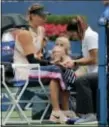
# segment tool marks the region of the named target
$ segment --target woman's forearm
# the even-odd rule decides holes
[[[50,61],[46,60],[43,60],[37,58],[37,56],[36,58],[34,54],[28,54],[30,55],[26,55],[26,57],[29,63],[33,64],[34,63],[39,64],[43,66],[50,65],[51,64]]]
[[[97,64],[97,60],[92,58],[83,58],[73,61],[78,65],[90,65]]]

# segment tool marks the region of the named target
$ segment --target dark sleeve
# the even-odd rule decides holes
[[[46,60],[40,60],[34,57],[34,54],[28,54],[30,55],[26,55],[26,57],[29,63],[36,63],[42,65],[42,66],[51,65],[50,61]]]

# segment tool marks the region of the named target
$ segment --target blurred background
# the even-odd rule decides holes
[[[2,11],[3,15],[5,13],[17,13],[26,14],[26,13],[28,6],[29,6],[34,3],[40,3],[44,5],[46,10],[52,13],[52,14],[67,15],[67,14],[70,15],[79,15],[77,14],[81,15],[86,16],[87,20],[90,25],[94,30],[99,31],[98,24],[97,26],[98,19],[103,10],[104,7],[103,6],[102,1],[97,0],[99,1],[89,0],[87,1],[83,0],[85,1],[80,0],[82,1],[76,0],[78,1],[74,0],[76,1],[69,0],[71,1],[67,0],[60,0],[62,1],[56,0],[48,0],[50,1],[40,0],[41,1],[36,0],[32,1],[28,0],[2,0]]]

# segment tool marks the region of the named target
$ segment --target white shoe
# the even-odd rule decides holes
[[[87,114],[83,116],[84,117],[79,119],[74,123],[77,124],[81,124],[84,123],[82,124],[87,123],[87,124],[90,123],[97,122],[97,118],[96,115],[92,114]]]
[[[49,120],[52,122],[57,123],[61,123],[62,124],[66,123],[66,122],[68,119],[64,114],[62,111],[52,111],[51,115]]]
[[[64,115],[69,118],[80,118],[78,117],[77,117],[76,113],[73,111],[67,110],[69,111],[63,111]]]

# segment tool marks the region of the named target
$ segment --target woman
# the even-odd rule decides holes
[[[98,70],[98,64],[97,66],[98,57],[98,33],[91,29],[91,27],[86,24],[82,17],[77,16],[77,17],[70,22],[69,23],[67,27],[67,33],[69,37],[78,38],[81,42],[82,40],[82,48],[83,58],[75,60],[68,61],[65,63],[63,64],[68,67],[83,66],[81,65],[87,66],[87,69],[88,73],[95,72],[99,71]]]
[[[69,101],[64,101],[63,108],[65,112],[63,113],[60,108],[59,103],[59,90],[61,89],[62,96],[63,98],[65,97],[66,99],[66,92],[64,92],[65,88],[65,87],[61,74],[61,70],[58,66],[52,65],[51,64],[49,61],[42,60],[43,55],[42,51],[43,47],[43,40],[45,36],[45,31],[43,27],[44,24],[46,20],[46,17],[42,6],[37,4],[30,6],[28,13],[29,25],[29,30],[20,30],[18,35],[16,37],[16,41],[14,57],[14,63],[19,64],[17,63],[23,64],[27,64],[38,63],[41,65],[42,77],[48,77],[48,79],[51,79],[49,86],[50,90],[51,101],[53,109],[50,117],[50,121],[62,123],[65,123],[67,119],[67,116],[69,116],[69,108],[67,104],[65,104]],[[29,76],[32,77],[32,76],[36,76],[37,79],[38,77],[38,71],[34,69],[31,71],[30,70],[25,67],[26,68],[19,68],[15,70],[16,78],[18,79],[22,79],[27,80]],[[42,72],[46,72],[46,74],[44,73]],[[34,70],[34,72],[32,72],[32,71]],[[29,72],[29,70],[30,71],[30,75]]]
[[[87,67],[87,71],[88,75],[91,75],[88,77],[93,77],[93,74],[98,72],[98,67],[97,63],[98,59],[98,33],[91,29],[91,27],[86,24],[82,17],[78,16],[76,18],[72,19],[69,23],[67,27],[67,32],[69,37],[74,37],[79,39],[82,43],[82,48],[83,58],[82,58],[75,60],[69,60],[63,64],[63,66],[73,68],[77,66],[83,66],[83,65]],[[84,75],[83,77],[82,75],[81,79],[76,79],[78,80],[74,83],[76,87],[77,93],[77,113],[82,115],[87,114],[91,114],[92,117],[93,111],[93,104],[94,104],[92,99],[93,93],[92,95],[93,91],[91,88],[89,84],[85,85]],[[93,118],[96,120],[95,116],[93,114]],[[90,91],[92,92],[87,92]]]

